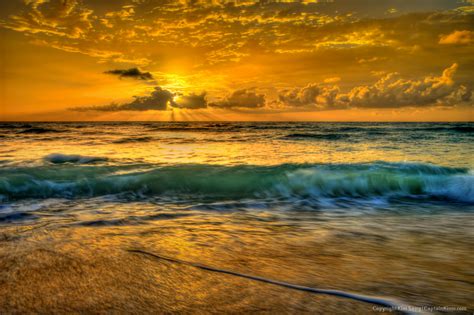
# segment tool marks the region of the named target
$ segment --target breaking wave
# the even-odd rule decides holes
[[[108,165],[80,165],[98,158],[66,155],[49,155],[46,159],[54,164],[37,167],[9,168],[0,169],[0,199],[13,200],[28,198],[51,198],[55,197],[70,198],[100,196],[112,194],[133,193],[142,196],[171,196],[175,197],[194,196],[203,196],[207,198],[236,200],[253,198],[302,199],[313,201],[332,199],[356,200],[378,199],[397,200],[409,198],[421,202],[428,200],[439,200],[474,204],[474,176],[468,169],[442,167],[429,164],[397,163],[380,162],[356,164],[286,164],[274,166],[249,166],[190,165],[158,166],[148,165],[146,169],[131,165],[114,166]]]
[[[105,161],[109,160],[108,159],[104,157],[85,156],[79,155],[68,155],[56,153],[52,154],[51,154],[44,157],[44,160],[54,164],[60,164],[69,163],[84,164]]]

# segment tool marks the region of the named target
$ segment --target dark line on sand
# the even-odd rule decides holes
[[[182,264],[208,271],[226,274],[270,284],[276,285],[287,288],[317,294],[322,294],[351,299],[357,301],[374,304],[379,306],[391,308],[403,314],[418,314],[411,311],[415,308],[395,300],[391,300],[378,297],[363,295],[344,291],[328,289],[313,288],[265,278],[236,272],[232,271],[208,266],[193,262],[186,261],[156,254],[138,249],[127,249],[128,252],[136,253],[146,255],[158,259],[170,262]]]

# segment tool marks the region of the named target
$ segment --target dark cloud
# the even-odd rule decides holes
[[[110,70],[103,73],[107,74],[116,75],[120,78],[131,78],[139,80],[151,80],[153,79],[153,75],[149,72],[142,72],[140,69],[136,68],[132,68],[128,69],[122,69]]]
[[[83,107],[79,107],[73,108],[73,110],[80,111],[103,111],[107,112],[122,111],[136,111],[159,110],[166,110],[168,105],[172,102],[174,96],[171,92],[160,87],[156,87],[152,93],[148,96],[135,96],[133,101],[129,103],[121,104],[117,104],[113,103],[108,105],[101,106]]]
[[[205,108],[207,107],[206,94],[204,92],[200,94],[180,95],[177,97],[171,102],[171,106],[178,108],[194,109]]]
[[[159,87],[155,87],[153,92],[147,96],[135,96],[132,102],[121,104],[112,103],[107,105],[100,106],[80,107],[72,108],[72,110],[79,111],[102,111],[106,112],[125,111],[137,111],[158,110],[162,111],[170,108],[193,109],[207,108],[206,93],[185,95],[181,93],[177,95],[168,90]]]
[[[257,94],[253,89],[242,89],[235,91],[225,99],[221,101],[210,103],[209,106],[224,108],[234,108],[232,107],[241,108],[257,108],[265,106],[265,95],[261,94]]]

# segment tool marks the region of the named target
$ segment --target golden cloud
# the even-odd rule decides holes
[[[445,44],[443,45],[450,44],[463,45],[467,45],[473,43],[474,41],[474,32],[472,31],[467,30],[457,31],[458,30],[446,35],[441,35],[441,37],[439,41],[439,44]]]
[[[242,90],[237,90],[224,99],[220,101],[214,102],[209,104],[209,106],[224,108],[259,108],[265,106],[265,94],[259,94],[253,89],[240,89]]]
[[[279,101],[287,106],[300,107],[311,107],[318,110],[326,110],[346,108],[392,108],[442,105],[446,106],[465,105],[473,105],[473,94],[472,90],[463,85],[455,84],[453,77],[458,67],[456,63],[444,70],[440,76],[427,76],[416,80],[404,79],[397,73],[391,73],[384,76],[372,85],[357,86],[345,93],[341,91],[340,86],[314,83],[302,88],[281,91],[279,95]]]

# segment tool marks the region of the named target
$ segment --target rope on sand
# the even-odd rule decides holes
[[[313,288],[265,278],[236,272],[204,265],[198,263],[186,261],[179,259],[160,255],[138,249],[127,249],[127,251],[145,255],[158,259],[170,262],[182,264],[208,271],[226,274],[248,279],[280,286],[291,289],[318,294],[322,294],[345,298],[367,303],[370,303],[378,306],[390,308],[403,314],[419,314],[413,311],[415,308],[407,305],[395,300],[391,300],[378,297],[363,295],[344,291],[328,289]]]

